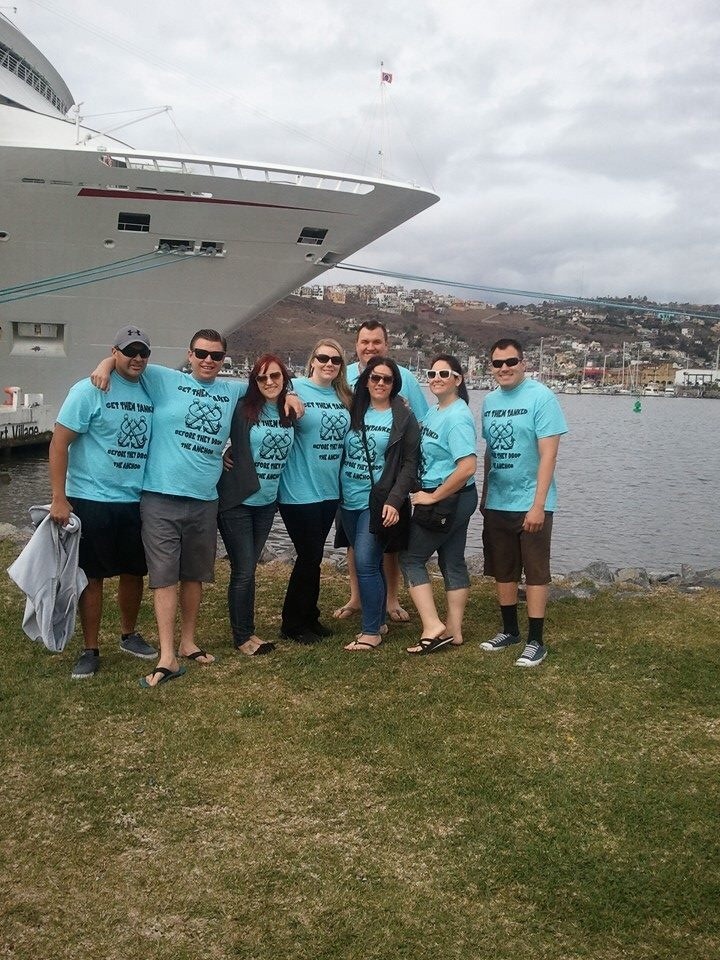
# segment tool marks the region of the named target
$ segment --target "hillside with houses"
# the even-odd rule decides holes
[[[437,352],[457,353],[474,381],[487,381],[486,350],[499,336],[514,336],[524,344],[532,372],[561,389],[623,388],[672,387],[713,390],[720,381],[718,356],[720,341],[720,305],[658,304],[642,299],[625,298],[612,307],[547,302],[513,306],[503,302],[495,304],[397,285],[375,284],[303,287],[227,338],[232,367],[241,371],[265,350],[277,353],[296,371],[303,368],[312,345],[323,336],[333,336],[353,355],[356,328],[366,319],[380,319],[390,331],[392,355],[401,363],[421,372]]]

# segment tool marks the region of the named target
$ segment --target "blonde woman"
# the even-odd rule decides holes
[[[320,566],[323,558],[324,544],[338,509],[340,464],[345,438],[350,423],[349,408],[353,393],[348,386],[344,351],[336,339],[324,338],[314,346],[307,363],[306,377],[294,379],[294,388],[305,407],[305,414],[295,427],[295,441],[281,478],[278,498],[280,512],[297,554],[288,585],[282,612],[282,637],[311,645],[331,632],[319,621]]]

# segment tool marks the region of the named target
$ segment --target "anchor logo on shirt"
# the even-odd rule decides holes
[[[347,450],[349,460],[354,461],[365,462],[365,450],[363,444],[362,437],[355,432],[349,439]],[[367,436],[367,443],[368,451],[371,464],[374,464],[376,459],[376,440],[371,436]]]
[[[137,417],[132,417],[126,414],[122,422],[117,438],[117,445],[121,448],[125,448],[142,449],[147,443],[147,434],[148,428],[145,416]]]
[[[330,414],[324,413],[321,418],[320,437],[322,441],[332,440],[337,441],[343,441],[347,429],[347,420],[346,416],[335,414]]]
[[[218,405],[201,401],[196,401],[191,404],[185,420],[185,425],[190,429],[202,431],[211,435],[216,435],[221,430],[222,410]]]
[[[262,460],[270,459],[280,461],[286,460],[291,446],[291,437],[284,434],[274,434],[270,431],[267,431],[262,441],[258,457]]]
[[[515,444],[515,440],[512,423],[508,421],[505,423],[492,422],[489,429],[490,439],[490,446],[493,451],[501,450],[506,451],[511,450]]]

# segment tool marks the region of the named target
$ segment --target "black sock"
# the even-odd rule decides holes
[[[121,639],[124,640],[125,640],[132,634],[128,633],[122,633],[121,635]]]
[[[94,654],[95,656],[99,656],[99,648],[86,648],[88,647],[84,648],[84,652],[90,652]]]
[[[537,643],[542,645],[543,639],[544,618],[529,618],[528,643]]]
[[[500,607],[503,623],[503,632],[515,636],[519,636],[519,628],[517,612],[518,612],[518,603],[510,605],[501,605]]]

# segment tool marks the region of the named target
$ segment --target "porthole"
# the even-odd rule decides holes
[[[115,241],[111,239],[106,239],[104,242],[104,246],[108,249],[113,249],[115,245]]]
[[[7,241],[9,238],[9,234],[7,231],[1,230],[0,231],[0,241]]]

